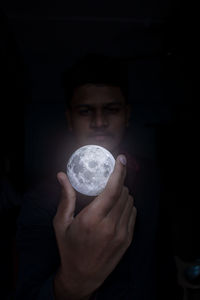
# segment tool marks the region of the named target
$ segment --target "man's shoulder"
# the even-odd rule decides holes
[[[153,170],[157,169],[157,159],[154,157],[145,156],[134,152],[134,150],[130,148],[122,148],[120,152],[120,153],[125,155],[127,159],[127,168],[129,171],[138,173],[138,174],[147,170]]]
[[[149,157],[141,156],[137,154],[132,153],[129,151],[125,151],[124,150],[123,155],[124,153],[127,159],[127,173],[128,181],[130,181],[134,183],[135,184],[139,184],[139,182],[149,181],[153,180],[158,182],[159,180],[159,167],[156,159]]]

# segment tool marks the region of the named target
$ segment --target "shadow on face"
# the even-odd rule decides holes
[[[73,96],[70,103],[70,107],[67,109],[66,114],[69,130],[73,137],[77,148],[86,145],[92,144],[102,146],[111,152],[115,156],[124,136],[130,117],[130,105],[126,103],[126,101],[120,88],[116,86],[85,84],[75,88]]]

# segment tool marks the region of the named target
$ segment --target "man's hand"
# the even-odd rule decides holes
[[[120,160],[121,155],[117,158],[114,170],[109,179],[104,191],[99,195],[77,215],[74,217],[75,204],[76,200],[76,193],[65,174],[60,172],[57,176],[62,188],[62,193],[60,203],[55,217],[53,223],[60,255],[61,263],[55,279],[55,291],[56,299],[89,299],[89,297],[103,282],[113,270],[120,260],[132,241],[136,216],[136,208],[134,207],[133,198],[129,193],[128,188],[124,186],[124,181],[126,174],[126,167]]]

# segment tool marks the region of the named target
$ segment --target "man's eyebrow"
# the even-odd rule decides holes
[[[117,105],[122,106],[123,104],[123,103],[119,101],[115,102],[117,101],[114,102],[106,103],[103,105],[108,106],[114,105],[112,106]]]
[[[91,103],[92,104],[88,103],[86,104],[79,104],[75,105],[75,108],[86,108],[91,107],[89,108],[95,107],[95,105]],[[123,106],[123,103],[119,101],[118,102],[114,101],[116,102],[102,103],[102,106],[112,106],[116,105]]]
[[[73,107],[78,108],[85,108],[92,107],[92,105],[90,104],[78,104]]]

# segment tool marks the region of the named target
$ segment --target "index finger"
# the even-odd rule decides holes
[[[97,214],[100,218],[104,218],[109,212],[115,204],[117,200],[120,196],[124,182],[126,174],[126,157],[123,155],[119,155],[116,160],[114,169],[110,176],[104,191],[93,200],[90,205],[90,209],[92,209],[93,216]]]

